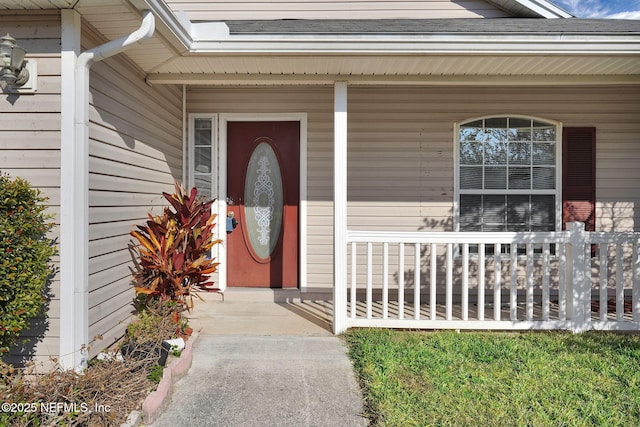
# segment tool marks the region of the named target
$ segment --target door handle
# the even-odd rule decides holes
[[[234,216],[234,212],[230,212],[227,214],[226,223],[226,229],[227,233],[230,233],[234,231],[238,224],[238,222]]]

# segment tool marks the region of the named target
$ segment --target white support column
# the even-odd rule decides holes
[[[88,274],[88,247],[86,227],[87,217],[84,209],[89,205],[84,189],[87,179],[87,166],[83,160],[88,149],[85,144],[76,144],[76,132],[74,112],[76,111],[76,76],[75,69],[81,46],[81,16],[74,10],[64,8],[61,12],[61,100],[61,148],[60,217],[60,301],[59,362],[64,369],[72,369],[82,364],[82,356],[76,342],[88,343],[86,339],[77,336],[80,321],[77,317],[84,308],[78,307],[75,301],[76,295],[76,284],[84,283]]]
[[[339,334],[345,332],[347,328],[347,241],[346,237],[347,231],[347,83],[343,81],[335,82],[334,91],[334,293],[333,297],[334,301],[333,328],[334,334]]]
[[[145,12],[140,27],[130,34],[90,49],[80,54],[81,26],[80,16],[75,11],[62,10],[62,63],[61,90],[62,94],[61,141],[61,203],[60,262],[61,276],[60,363],[63,368],[81,370],[85,368],[88,360],[86,347],[89,343],[88,284],[89,261],[88,237],[89,207],[89,71],[92,64],[115,55],[152,36],[155,28],[155,19],[151,12]]]

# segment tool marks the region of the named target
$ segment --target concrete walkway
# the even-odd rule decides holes
[[[187,375],[175,384],[170,403],[165,412],[150,426],[157,427],[182,425],[191,426],[367,426],[367,421],[362,415],[362,397],[343,343],[330,333],[331,303],[320,300],[301,300],[297,291],[285,291],[230,289],[222,303],[219,295],[207,294],[204,302],[197,302],[190,323],[199,334],[194,346],[193,363]]]

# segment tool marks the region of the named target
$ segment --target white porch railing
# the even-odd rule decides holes
[[[514,330],[537,329],[564,329],[579,332],[591,329],[640,330],[640,260],[639,253],[640,233],[617,233],[585,232],[582,223],[570,223],[564,232],[499,233],[455,232],[415,232],[411,233],[354,231],[347,232],[349,278],[346,283],[336,283],[347,296],[344,305],[334,307],[347,315],[347,326],[436,329],[491,329]]]

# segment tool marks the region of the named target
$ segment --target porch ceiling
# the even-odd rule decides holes
[[[417,80],[451,82],[472,82],[476,79],[490,80],[495,77],[495,83],[507,83],[507,79],[529,77],[532,82],[546,78],[567,76],[576,77],[601,76],[603,82],[619,76],[629,76],[626,80],[640,82],[640,57],[636,55],[600,56],[579,55],[570,57],[558,55],[447,55],[425,54],[371,55],[320,55],[217,55],[176,57],[148,71],[148,81],[159,83],[204,83],[208,80],[219,83],[225,80],[234,81],[244,80],[248,83],[256,79],[274,79],[288,77],[302,81],[321,80],[325,77],[362,80],[372,77],[378,80],[385,79],[403,81]]]

